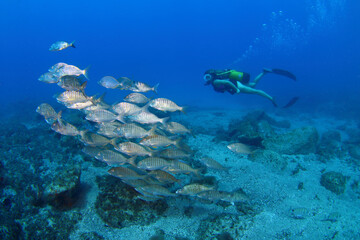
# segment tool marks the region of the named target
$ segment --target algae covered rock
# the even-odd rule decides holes
[[[51,181],[45,188],[44,193],[45,201],[54,207],[62,209],[66,208],[70,208],[76,203],[78,194],[80,190],[80,179],[81,171],[79,167],[67,167],[60,169],[55,173],[57,173]]]
[[[86,233],[82,233],[79,240],[102,240],[106,239],[104,237],[100,235],[95,232],[84,232]]]
[[[317,153],[327,159],[335,157],[340,157],[342,152],[341,149],[341,136],[339,132],[334,130],[330,130],[328,131],[323,133],[321,137],[320,143],[318,147]]]
[[[332,171],[322,174],[320,182],[322,186],[338,195],[344,193],[346,186],[347,177],[337,172]]]
[[[274,127],[283,128],[289,128],[291,124],[287,121],[278,121],[274,119],[269,116],[263,111],[257,110],[249,113],[240,120],[234,120],[230,122],[229,126],[227,131],[223,132],[218,132],[217,136],[220,140],[231,141],[236,142],[236,141],[255,146],[262,147],[262,142],[263,140],[272,136],[275,134]]]
[[[200,240],[204,240],[215,239],[213,240],[222,239],[241,239],[244,235],[245,231],[249,229],[252,225],[252,221],[249,217],[242,215],[225,214],[221,214],[216,216],[211,216],[201,222],[199,227],[197,231],[197,235],[198,235],[196,239]]]
[[[351,157],[357,160],[360,160],[360,146],[356,145],[354,145],[349,148],[349,153]]]
[[[69,239],[70,235],[74,230],[77,224],[82,218],[81,212],[75,211],[69,211],[65,212],[61,211],[55,211],[50,208],[44,208],[41,210],[41,214],[37,214],[35,217],[29,213],[26,217],[21,219],[18,221],[21,225],[23,230],[24,239]]]
[[[4,240],[21,239],[22,239],[22,232],[21,225],[14,220],[7,212],[2,209],[0,209],[0,239]]]
[[[265,139],[262,143],[267,150],[271,150],[281,154],[290,154],[288,155],[297,154],[306,154],[315,153],[319,136],[318,132],[317,132],[316,128],[309,126],[311,127],[306,127],[295,129],[287,133],[277,135],[273,137]]]
[[[121,228],[136,225],[147,225],[154,222],[159,219],[166,210],[167,210],[168,206],[165,200],[158,200],[154,202],[146,202],[136,197],[140,195],[131,187],[122,182],[121,180],[111,176],[106,176],[104,177],[97,177],[97,181],[100,191],[95,204],[96,210],[98,214],[106,224],[112,227]]]
[[[287,160],[278,153],[270,150],[256,150],[258,151],[254,151],[250,156],[249,154],[249,160],[256,162],[262,163],[264,165],[268,166],[273,169],[282,171],[283,170],[287,167]]]

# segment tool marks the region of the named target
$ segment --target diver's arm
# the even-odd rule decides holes
[[[237,93],[239,93],[239,90],[231,81],[227,80],[222,80],[216,79],[218,80],[214,80],[213,83],[214,86],[226,85],[230,87]]]

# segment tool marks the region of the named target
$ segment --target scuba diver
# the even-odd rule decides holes
[[[227,69],[223,70],[217,70],[211,69],[206,71],[204,75],[205,85],[212,85],[215,91],[222,93],[226,91],[232,94],[246,93],[251,94],[256,94],[264,97],[268,99],[272,102],[275,107],[278,107],[273,97],[261,90],[255,89],[256,85],[262,77],[268,73],[272,73],[281,75],[287,77],[296,81],[296,76],[289,72],[284,70],[278,69],[270,69],[264,68],[262,72],[250,83],[250,74],[245,72],[241,72],[234,70]],[[291,104],[292,106],[298,98]]]

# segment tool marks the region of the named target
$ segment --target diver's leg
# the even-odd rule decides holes
[[[255,87],[261,78],[267,73],[269,73],[273,71],[270,69],[264,68],[262,72],[252,81],[254,82],[249,83],[248,86],[253,88],[254,87]]]
[[[276,106],[278,106],[277,105],[274,100],[275,99],[263,91],[262,90],[258,90],[244,85],[239,82],[238,81],[237,86],[240,91],[240,93],[243,93],[254,94],[262,96],[268,99]]]

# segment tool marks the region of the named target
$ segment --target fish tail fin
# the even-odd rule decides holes
[[[62,110],[60,110],[57,115],[56,120],[60,125],[60,126],[64,126],[64,123],[62,119]]]
[[[138,156],[134,156],[130,158],[129,157],[128,162],[129,164],[135,167],[137,167],[136,161],[137,157]]]
[[[186,114],[186,111],[187,107],[180,107],[180,109],[179,109],[182,113]]]
[[[62,110],[60,110],[57,114],[57,119],[58,121],[61,120],[62,112]]]
[[[75,41],[74,41],[70,43],[70,46],[74,48],[76,48],[75,44],[74,46]]]
[[[157,92],[158,94],[157,89],[159,85],[159,83],[158,83],[153,87],[153,91],[157,94]]]
[[[84,88],[85,89],[87,85],[87,81],[85,81],[82,85],[81,83],[80,90],[82,92],[84,92]]]
[[[170,117],[167,117],[163,118],[160,120],[161,124],[166,125]]]
[[[89,130],[81,130],[79,133],[79,134],[82,140],[83,139],[84,139],[86,134],[88,131]]]
[[[91,65],[88,66],[88,67],[84,69],[83,74],[87,80],[88,78],[89,80],[88,73],[88,72],[91,67]]]
[[[195,169],[194,169],[193,173],[194,173],[196,177],[201,178],[202,178],[201,173],[205,168],[203,167]]]
[[[110,144],[116,148],[118,147],[116,144],[116,138],[114,138],[110,140]]]
[[[142,107],[141,106],[141,111],[148,111],[148,107],[150,106],[150,101],[147,103]]]
[[[174,145],[178,148],[181,149],[182,145],[181,146],[181,142],[183,138],[181,137],[180,137],[174,141]]]
[[[148,137],[149,136],[155,135],[156,125],[154,125],[147,133]]]
[[[124,115],[119,115],[116,117],[116,121],[117,120],[122,123],[126,123],[126,121],[124,117]]]
[[[106,92],[104,92],[97,100],[96,98],[96,103],[104,102],[104,98],[106,94]]]

